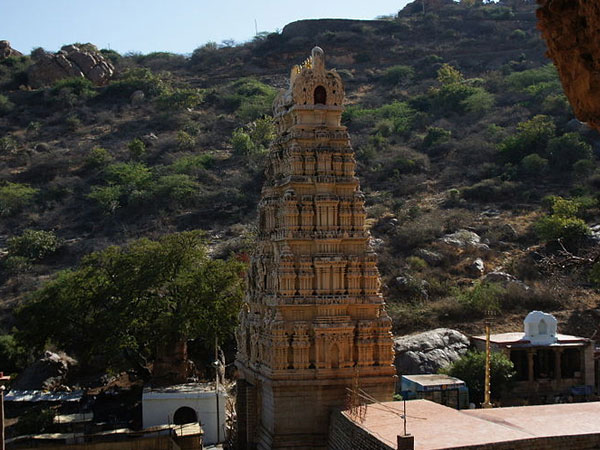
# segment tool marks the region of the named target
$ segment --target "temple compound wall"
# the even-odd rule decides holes
[[[341,125],[344,91],[340,76],[333,70],[326,70],[323,51],[315,46],[310,57],[303,65],[292,68],[289,88],[279,94],[274,103],[277,136],[271,146],[259,208],[259,234],[248,275],[248,290],[237,333],[238,403],[238,432],[240,448],[277,449],[326,449],[331,412],[344,406],[350,386],[359,385],[362,390],[378,400],[389,401],[394,391],[393,347],[390,318],[385,311],[375,253],[369,243],[370,236],[366,229],[364,200],[355,171],[356,164],[346,128]]]

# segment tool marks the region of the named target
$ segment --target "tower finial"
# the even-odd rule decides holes
[[[312,50],[311,54],[312,58],[313,69],[317,72],[325,72],[325,62],[324,51],[320,47],[316,46]]]

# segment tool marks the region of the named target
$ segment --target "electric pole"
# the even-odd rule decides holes
[[[490,332],[492,320],[492,314],[489,310],[486,314],[485,322],[486,344],[485,371],[484,394],[484,403],[482,404],[483,408],[492,408],[491,399],[491,353],[490,336]]]
[[[0,372],[0,450],[5,450],[4,419],[4,398],[5,384],[10,380],[10,376],[4,376],[4,372]]]

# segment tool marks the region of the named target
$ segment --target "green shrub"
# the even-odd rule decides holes
[[[136,68],[125,71],[118,79],[111,82],[104,90],[103,96],[110,97],[115,97],[128,100],[134,91],[141,90],[148,97],[157,97],[167,92],[168,86],[160,77],[152,73],[149,69],[143,68]]]
[[[382,136],[386,138],[391,136],[394,132],[394,124],[392,120],[388,119],[382,119],[375,123],[374,129],[376,134]]]
[[[107,186],[93,186],[87,197],[97,202],[103,211],[107,214],[114,214],[117,208],[124,206],[135,206],[170,207],[185,206],[193,204],[198,197],[200,185],[185,173],[179,173],[163,175],[157,170],[153,171],[142,163],[131,162],[129,163],[117,163],[109,166],[104,170]],[[187,165],[181,164],[182,170],[190,167],[191,163],[189,160]]]
[[[518,72],[514,72],[507,76],[505,80],[508,87],[512,90],[528,97],[532,105],[542,104],[542,109],[549,112],[555,111],[561,113],[569,110],[565,108],[564,99],[560,100],[560,96],[564,96],[557,71],[553,64],[548,64],[542,67]]]
[[[437,71],[437,81],[443,85],[447,85],[461,83],[464,79],[463,75],[459,70],[447,63],[444,63]]]
[[[475,87],[470,95],[461,101],[460,105],[466,112],[479,114],[484,113],[488,111],[494,106],[495,100],[495,96],[484,89],[480,87]]]
[[[112,49],[101,49],[100,52],[104,57],[109,59],[113,64],[117,64],[122,58],[122,56],[116,51]]]
[[[410,66],[402,65],[398,65],[387,68],[384,73],[383,78],[384,82],[391,85],[395,85],[410,80],[414,77],[415,73],[414,69]]]
[[[590,175],[595,171],[596,165],[594,161],[590,159],[582,159],[575,162],[572,167],[573,171],[577,176],[582,177],[586,177]]]
[[[275,127],[272,116],[266,116],[256,120],[248,125],[249,133],[251,139],[255,147],[256,147],[261,151],[266,150],[276,135]]]
[[[600,262],[596,262],[592,267],[589,274],[589,281],[596,287],[600,287]]]
[[[593,155],[592,147],[581,139],[581,136],[577,133],[567,133],[559,137],[552,138],[548,143],[547,151],[549,156],[552,167],[558,170],[571,170],[576,162],[580,160],[591,159]]]
[[[515,197],[518,192],[519,184],[511,181],[505,181],[498,178],[489,178],[491,179],[486,179],[462,190],[462,195],[465,199],[485,202],[496,201],[505,201]]]
[[[438,127],[427,127],[427,133],[423,140],[422,146],[424,149],[428,149],[432,147],[448,141],[451,137],[452,134],[450,130],[448,130]]]
[[[176,89],[171,89],[163,93],[157,98],[156,102],[159,109],[167,111],[174,111],[188,109],[193,109],[201,103],[203,99],[203,93],[198,89],[190,89],[174,88]]]
[[[450,83],[442,85],[439,89],[432,89],[429,97],[431,105],[436,112],[441,113],[447,113],[451,112],[458,113],[464,113],[469,108],[475,109],[475,105],[469,99],[473,96],[482,96],[487,98],[489,105],[489,100],[493,100],[483,88],[471,86],[464,83]]]
[[[153,187],[152,197],[157,201],[160,201],[168,205],[182,205],[187,206],[192,205],[197,198],[200,190],[200,185],[185,174],[173,174],[159,177]]]
[[[5,275],[12,276],[17,276],[27,272],[31,270],[32,266],[31,260],[25,257],[21,256],[6,256],[2,261],[1,266],[3,270]]]
[[[88,79],[84,77],[74,77],[56,81],[53,85],[50,91],[51,94],[55,99],[68,106],[72,106],[79,102],[83,102],[97,95],[97,93],[92,82]]]
[[[501,306],[501,296],[505,293],[505,289],[501,285],[493,283],[486,283],[476,282],[472,287],[462,290],[454,289],[454,295],[459,303],[468,311],[480,315],[484,315],[487,311],[496,312],[500,310]]]
[[[583,220],[575,217],[566,217],[554,214],[542,218],[537,221],[535,225],[535,229],[536,233],[540,239],[547,242],[561,239],[571,244],[576,244],[590,232],[589,228]]]
[[[476,403],[482,403],[484,400],[484,394],[485,366],[486,356],[484,352],[470,351],[451,365],[440,370],[440,372],[460,379],[464,381],[468,387],[470,400]],[[491,399],[499,399],[503,391],[510,388],[515,373],[513,364],[507,356],[500,352],[493,351],[490,355],[490,377]]]
[[[34,261],[41,260],[54,253],[62,246],[62,241],[58,238],[54,232],[40,230],[26,229],[21,235],[9,238],[7,242],[8,253],[12,256],[19,256],[27,258]]]
[[[564,217],[574,217],[579,216],[583,205],[576,199],[566,199],[560,196],[549,195],[543,198],[542,201],[542,205],[549,213]]]
[[[213,155],[205,153],[204,154],[184,156],[171,163],[170,168],[176,173],[191,175],[196,175],[199,170],[212,168],[215,163],[215,159]]]
[[[137,160],[141,159],[146,153],[146,145],[140,138],[135,138],[129,142],[127,146],[130,154],[131,158]]]
[[[5,96],[0,94],[0,115],[6,114],[13,110],[14,108],[14,104]]]
[[[499,151],[501,156],[505,162],[518,163],[528,154],[536,153],[542,156],[546,155],[548,142],[555,136],[556,127],[551,117],[543,115],[537,115],[527,121],[519,123],[517,127],[517,134],[507,137],[499,146]]]
[[[154,70],[172,70],[184,67],[187,59],[184,55],[167,52],[152,52],[145,55],[140,55],[136,57],[138,64],[146,66]]]
[[[523,40],[527,37],[527,33],[524,31],[520,29],[516,29],[512,31],[509,36],[510,39],[519,40]]]
[[[556,83],[560,84],[558,73],[555,67],[551,62],[542,67],[518,72],[514,72],[507,76],[505,80],[509,87],[513,89],[521,92],[531,86],[541,83]]]
[[[547,159],[543,158],[537,154],[531,154],[526,156],[521,160],[520,165],[520,170],[525,176],[532,177],[538,176],[544,173],[548,169],[549,163]]]
[[[10,182],[0,186],[0,216],[10,216],[16,214],[26,207],[32,204],[35,197],[38,194],[39,190],[31,187],[26,184],[10,183]]]
[[[109,165],[105,170],[104,176],[109,186],[93,186],[87,197],[99,203],[104,212],[111,214],[115,212],[118,207],[128,204],[135,203],[142,203],[150,198],[153,180],[153,175],[151,170],[143,164],[138,162],[132,162],[128,163],[117,163]]]
[[[514,13],[511,7],[496,5],[490,5],[482,10],[485,16],[490,19],[495,20],[508,20],[514,18]]]
[[[28,124],[26,129],[28,133],[32,133],[36,134],[40,131],[42,127],[42,123],[38,121],[30,121]]]
[[[9,153],[13,152],[17,150],[17,143],[15,139],[11,136],[7,135],[0,138],[0,152],[6,154],[4,153]]]
[[[576,244],[590,232],[589,228],[584,221],[577,216],[582,213],[584,206],[587,202],[583,202],[576,200],[565,199],[559,196],[551,196],[544,198],[543,203],[550,209],[550,214],[540,219],[535,223],[534,228],[539,238],[544,241],[551,241],[559,239],[563,240],[568,244]]]
[[[19,88],[19,86],[27,84],[27,70],[32,61],[29,56],[10,56],[0,60],[0,87],[9,90],[15,90]]]
[[[195,148],[196,144],[196,139],[191,135],[185,131],[181,130],[177,132],[176,139],[178,149],[183,150],[191,150]]]
[[[568,100],[566,96],[562,93],[547,95],[542,102],[542,111],[548,114],[557,115],[566,115],[571,114],[571,107]]]
[[[238,128],[232,133],[231,144],[233,148],[234,154],[248,156],[255,152],[255,147],[249,134],[246,133],[242,128]]]
[[[218,43],[210,41],[202,46],[195,49],[192,54],[190,59],[192,64],[195,65],[208,66],[216,64],[222,64],[224,61],[224,57],[225,55],[223,51],[219,49]]]
[[[128,192],[147,188],[152,178],[152,174],[150,169],[142,163],[136,162],[132,162],[130,163],[116,163],[107,167],[105,177],[109,184],[121,186]]]
[[[364,120],[368,125],[374,125],[377,120],[386,119],[392,122],[393,133],[401,135],[408,133],[413,125],[416,115],[416,111],[405,102],[400,102],[396,101],[392,103],[384,105],[378,108],[372,109],[362,108],[359,106],[349,106],[343,113],[342,118],[344,122],[354,124]]]
[[[421,258],[416,256],[410,256],[406,258],[406,261],[409,266],[412,270],[418,271],[424,269],[428,266],[427,262]]]
[[[105,149],[101,147],[94,147],[86,158],[86,165],[90,168],[100,168],[104,167],[110,163],[113,159],[109,152]]]
[[[120,199],[122,194],[120,186],[93,186],[90,193],[86,197],[97,202],[105,214],[114,214],[116,210],[120,206]]]
[[[77,130],[81,127],[82,123],[78,116],[74,113],[68,114],[64,121],[66,126],[68,130],[73,132]]]
[[[227,88],[228,93],[223,96],[223,101],[227,107],[236,112],[239,118],[247,123],[270,113],[274,99],[278,91],[254,78],[242,78],[229,85]]]
[[[26,361],[26,351],[17,342],[13,335],[7,334],[3,335],[0,335],[0,361],[2,361],[3,371],[8,374],[14,373],[22,369]]]

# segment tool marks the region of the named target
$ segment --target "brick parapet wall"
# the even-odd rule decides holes
[[[477,445],[472,445],[447,448],[447,450],[564,450],[600,450],[600,433],[589,434],[533,438]],[[356,424],[341,412],[337,412],[332,415],[328,443],[328,450],[395,450],[395,448],[383,442],[376,436]],[[418,446],[418,437],[415,437],[415,445]]]
[[[497,443],[478,445],[473,445],[461,447],[453,447],[447,450],[512,450],[516,449],[523,450],[596,450],[600,448],[600,434],[585,434],[583,435],[545,437],[517,440]]]
[[[350,449],[357,450],[395,450],[395,448],[384,443],[376,437],[357,425],[353,422],[341,412],[334,412],[331,418],[330,429],[328,441],[328,450],[346,450]]]

